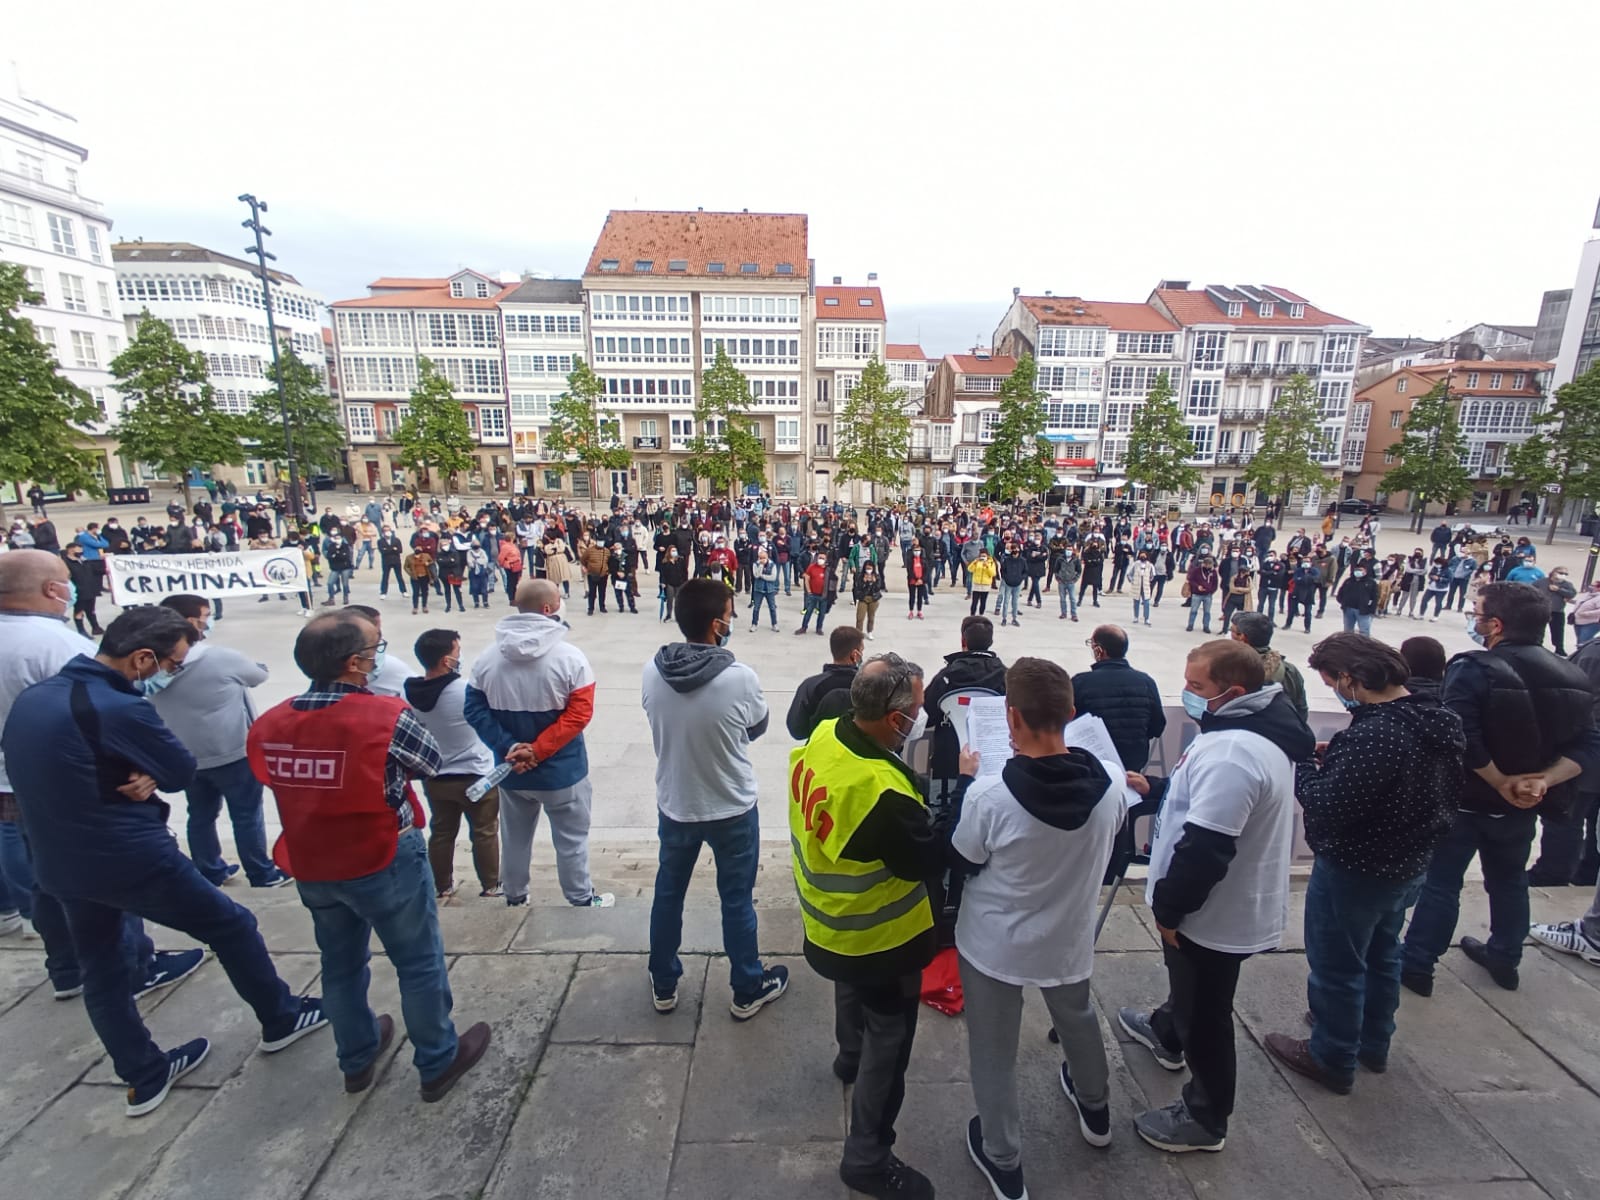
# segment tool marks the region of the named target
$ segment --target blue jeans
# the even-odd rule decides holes
[[[1347,607],[1342,610],[1344,618],[1344,632],[1358,631],[1365,636],[1371,636],[1373,614],[1363,614],[1354,608]]]
[[[1145,624],[1150,624],[1150,601],[1148,597],[1144,598],[1135,597],[1132,602],[1133,608],[1133,619],[1136,621],[1140,619],[1142,609],[1142,617]]]
[[[354,573],[354,569],[344,569],[336,570],[330,568],[328,577],[327,596],[330,601],[342,593],[343,602],[348,604],[350,597],[350,583]]]
[[[684,971],[677,952],[681,943],[683,906],[693,870],[703,844],[710,846],[714,858],[721,906],[723,941],[730,966],[730,981],[735,1001],[746,1002],[760,993],[763,971],[757,944],[757,919],[752,897],[760,842],[758,812],[755,807],[737,817],[705,822],[679,822],[658,813],[659,862],[650,922],[649,971],[658,992],[671,992]]]
[[[1192,603],[1186,629],[1191,632],[1194,628],[1196,616],[1203,614],[1203,628],[1206,633],[1211,632],[1212,606],[1214,593],[1204,595],[1193,593],[1191,597]]]
[[[359,569],[364,558],[369,568],[375,566],[375,541],[362,541],[358,546],[354,562],[354,568]]]
[[[259,886],[276,876],[278,870],[267,853],[263,813],[263,787],[253,773],[246,758],[222,766],[198,770],[186,791],[188,809],[187,838],[191,858],[203,876],[215,884],[221,884],[226,876],[226,864],[222,857],[216,826],[222,807],[226,802],[240,859],[249,883]]]
[[[777,563],[779,581],[783,588],[785,595],[789,595],[791,591],[791,561],[784,560]]]
[[[817,630],[819,634],[822,630],[825,617],[826,596],[806,593],[803,598],[803,617],[801,631],[806,631],[809,626],[814,611],[817,618]]]
[[[752,598],[752,613],[751,628],[755,629],[759,623],[759,616],[763,601],[767,605],[772,626],[776,628],[777,622],[774,592],[754,592]]]
[[[1258,593],[1258,601],[1257,610],[1270,618],[1276,618],[1281,590],[1276,588],[1262,588]]]
[[[1526,810],[1498,817],[1458,810],[1452,827],[1435,849],[1404,943],[1404,967],[1407,972],[1429,975],[1454,938],[1465,871],[1475,854],[1479,857],[1490,908],[1490,933],[1487,942],[1490,957],[1507,966],[1518,966],[1531,922],[1526,867],[1538,824],[1536,812]]]
[[[1063,577],[1058,577],[1056,583],[1060,604],[1061,616],[1069,615],[1069,605],[1071,617],[1077,617],[1077,597],[1073,582]]]
[[[60,901],[82,968],[85,1009],[120,1078],[133,1087],[157,1085],[167,1077],[168,1059],[151,1037],[132,997],[133,985],[127,944],[129,915],[144,918],[189,935],[213,949],[236,992],[251,1007],[264,1030],[293,1023],[300,1004],[276,972],[252,914],[206,880],[173,841],[152,855],[141,851],[143,871],[136,880],[107,882],[91,878],[79,882]]]
[[[380,871],[357,879],[327,882],[298,882],[301,901],[311,914],[322,963],[323,1003],[333,1029],[340,1070],[348,1075],[362,1072],[377,1057],[380,1041],[377,1020],[368,1003],[370,937],[375,931],[397,973],[406,1033],[413,1045],[413,1061],[424,1083],[435,1080],[455,1061],[458,1037],[450,1015],[453,1007],[437,914],[435,889],[422,832],[413,829],[401,834],[393,861]]]
[[[1397,881],[1357,874],[1318,856],[1315,862],[1306,895],[1305,940],[1309,974],[1307,986],[1309,1008],[1315,1019],[1310,1038],[1312,1056],[1333,1075],[1345,1081],[1353,1079],[1359,1055],[1369,1061],[1386,1062],[1400,996],[1401,953],[1399,940],[1407,909],[1416,902],[1423,878]]]
[[[997,610],[999,617],[1004,620],[1008,611],[1013,619],[1017,619],[1020,594],[1020,585],[1007,584],[1002,581],[1000,588],[999,600]]]

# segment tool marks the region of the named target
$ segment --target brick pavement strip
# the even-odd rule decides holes
[[[571,910],[554,895],[523,910],[462,894],[443,908],[457,1018],[496,1023],[487,1059],[444,1104],[423,1107],[403,1038],[366,1095],[345,1097],[326,1035],[269,1058],[251,1052],[254,1024],[214,964],[142,1005],[159,1037],[213,1036],[215,1058],[149,1118],[130,1121],[79,1003],[51,1000],[36,941],[0,940],[0,1193],[82,1200],[344,1200],[359,1197],[418,1200],[625,1195],[642,1199],[844,1198],[835,1170],[847,1116],[846,1091],[831,1077],[831,989],[792,954],[797,933],[785,856],[775,851],[764,865],[782,883],[761,905],[764,950],[789,954],[791,993],[748,1024],[730,1020],[714,888],[696,888],[685,916],[685,980],[679,1012],[664,1018],[650,1010],[642,952],[649,890],[612,910]],[[1600,971],[1531,949],[1519,993],[1502,992],[1455,952],[1446,958],[1434,1000],[1405,996],[1392,1070],[1382,1077],[1363,1072],[1354,1095],[1338,1098],[1275,1066],[1258,1045],[1266,1030],[1303,1028],[1304,956],[1294,950],[1261,956],[1245,965],[1237,1007],[1241,1089],[1229,1147],[1222,1155],[1173,1158],[1143,1147],[1129,1127],[1132,1113],[1175,1096],[1183,1078],[1157,1069],[1144,1050],[1115,1038],[1114,1007],[1159,1001],[1164,977],[1146,911],[1133,902],[1115,907],[1097,959],[1094,990],[1113,1067],[1114,1145],[1096,1152],[1079,1139],[1055,1077],[1057,1053],[1044,1039],[1048,1019],[1036,995],[1025,1003],[1019,1070],[1030,1195],[1249,1200],[1295,1193],[1333,1200],[1543,1200],[1600,1195],[1600,1169],[1587,1147],[1600,1112]],[[934,1177],[942,1197],[975,1200],[987,1195],[960,1142],[972,1109],[963,1022],[924,1009],[897,1148]],[[317,968],[292,891],[229,890],[259,916],[287,979],[314,991]],[[654,863],[649,846],[596,848],[596,878]],[[1535,919],[1566,917],[1582,904],[1577,890],[1534,890]],[[374,954],[373,1005],[399,1014],[392,970]],[[1483,910],[1469,887],[1461,930],[1480,930]]]

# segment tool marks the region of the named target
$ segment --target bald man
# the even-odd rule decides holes
[[[531,845],[541,811],[548,814],[562,892],[571,905],[609,907],[615,902],[612,894],[595,892],[588,869],[588,840],[592,795],[583,732],[594,714],[595,675],[585,655],[567,640],[568,627],[561,617],[561,592],[548,579],[523,580],[514,598],[518,612],[497,622],[494,646],[480,654],[471,668],[464,704],[465,717],[499,762],[510,762],[516,771],[499,786],[502,852],[501,883],[508,907],[526,904],[531,866]]]
[[[58,673],[67,662],[79,655],[94,656],[96,643],[74,631],[69,622],[75,597],[66,565],[57,555],[34,548],[0,554],[0,667],[0,728],[4,725],[21,691]],[[0,753],[0,884],[0,911],[12,907],[22,919],[30,919],[45,945],[47,973],[58,1001],[74,998],[83,992],[81,972],[64,913],[56,899],[38,890],[4,758]],[[138,917],[127,916],[124,923],[124,943],[136,995],[177,980],[177,964],[161,965]]]

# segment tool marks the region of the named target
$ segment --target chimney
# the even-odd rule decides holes
[[[1020,295],[1020,287],[1014,286],[1012,290],[1012,294],[1014,299],[1018,298]]]
[[[1044,293],[1045,297],[1053,297],[1053,291],[1047,289]]]
[[[867,275],[868,282],[876,282],[878,279],[878,274],[875,272],[869,272]]]
[[[834,286],[838,286],[842,285],[842,276],[834,276],[832,279],[832,283]]]

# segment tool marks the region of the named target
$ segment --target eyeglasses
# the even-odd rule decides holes
[[[365,647],[360,656],[364,657],[369,654],[376,655],[385,653],[387,648],[387,641],[380,639],[380,641],[370,647]]]

